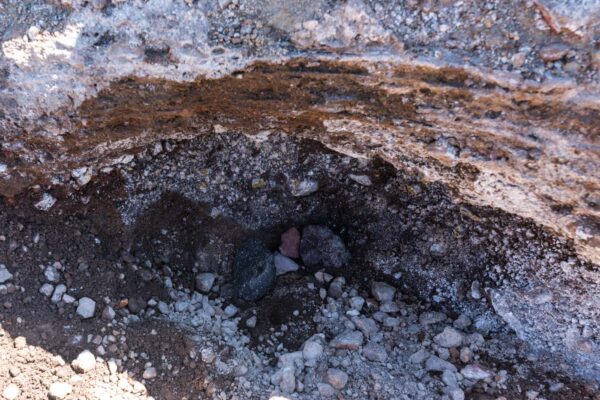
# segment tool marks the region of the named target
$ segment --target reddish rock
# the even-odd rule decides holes
[[[281,243],[279,247],[279,251],[282,255],[293,258],[299,258],[300,233],[298,229],[294,227],[292,227],[281,235]]]

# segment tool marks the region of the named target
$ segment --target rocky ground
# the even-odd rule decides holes
[[[74,172],[70,188],[45,186],[0,203],[0,390],[5,399],[322,399],[599,399],[598,384],[583,377],[594,368],[577,369],[576,356],[589,354],[595,335],[594,317],[579,314],[579,320],[567,323],[578,332],[569,354],[542,352],[529,337],[525,342],[507,322],[506,309],[500,319],[494,295],[521,289],[549,315],[563,317],[565,304],[544,292],[527,293],[524,282],[543,282],[549,264],[563,263],[574,271],[587,268],[576,260],[569,245],[528,221],[487,208],[453,203],[446,189],[438,184],[424,184],[410,171],[399,171],[380,160],[357,159],[335,153],[310,140],[293,139],[284,134],[248,137],[232,132],[199,137],[189,141],[163,141],[127,157],[92,179],[84,171]],[[519,318],[518,304],[507,301],[502,305]],[[523,267],[532,263],[535,273]]]

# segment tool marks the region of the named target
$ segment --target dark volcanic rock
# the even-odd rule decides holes
[[[271,288],[275,284],[276,272],[272,254],[260,240],[256,239],[250,239],[241,245],[235,257],[234,268],[234,289],[238,296],[249,301],[255,301],[263,297]]]
[[[315,225],[311,225],[304,228],[302,238],[300,245],[300,253],[302,260],[306,266],[313,267],[318,266],[339,268],[348,263],[351,257],[350,253],[346,248],[340,237],[336,235],[328,228],[324,226]]]

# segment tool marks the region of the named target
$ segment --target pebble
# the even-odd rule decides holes
[[[329,368],[326,372],[325,377],[325,381],[331,385],[335,389],[339,390],[343,389],[346,385],[348,381],[348,375],[343,371],[339,369],[335,368]]]
[[[370,338],[374,336],[379,330],[377,323],[371,318],[361,317],[357,317],[352,320],[358,330],[362,332],[365,337]]]
[[[68,383],[60,382],[53,382],[50,386],[48,395],[51,400],[59,400],[63,399],[69,395],[72,391],[72,387]]]
[[[206,272],[196,275],[195,282],[195,286],[196,290],[202,293],[209,293],[213,286],[216,278],[216,274]]]
[[[150,379],[154,379],[157,375],[157,373],[156,368],[152,367],[149,367],[145,369],[143,373],[143,379],[149,380]]]
[[[94,370],[96,366],[96,360],[94,355],[88,350],[83,350],[71,364],[72,368],[79,373],[85,373]]]
[[[116,314],[114,310],[111,306],[106,306],[103,310],[102,315],[102,319],[104,319],[106,321],[111,321],[115,318]]]
[[[52,294],[54,290],[54,286],[52,284],[48,283],[45,283],[40,287],[39,292],[42,294],[47,297],[50,297]]]
[[[363,335],[360,331],[352,330],[348,330],[336,336],[329,344],[332,347],[339,349],[355,350],[359,349],[363,342]]]
[[[365,303],[365,299],[359,296],[355,296],[351,298],[350,297],[349,303],[350,307],[355,310],[360,311],[364,305]]]
[[[52,295],[51,300],[52,303],[56,303],[60,302],[64,294],[66,293],[67,289],[66,285],[62,284],[60,284],[56,286]]]
[[[48,266],[47,266],[44,272],[44,275],[47,281],[54,283],[58,282],[60,279],[60,273],[54,266],[50,265]]]
[[[380,282],[374,281],[371,285],[371,292],[374,297],[380,302],[385,302],[392,301],[396,292],[396,288],[384,282]]]
[[[299,269],[299,265],[290,258],[283,255],[277,252],[276,252],[274,256],[274,263],[277,276],[282,275],[287,273],[296,271]]]
[[[42,211],[46,211],[50,209],[56,203],[56,199],[51,195],[47,193],[42,194],[42,199],[38,202],[33,205],[38,209]]]
[[[301,181],[293,181],[291,185],[291,192],[294,197],[302,197],[310,195],[318,191],[319,187],[318,182],[311,180],[303,180]]]
[[[238,309],[235,305],[231,304],[224,309],[224,314],[227,318],[231,318],[237,314],[238,310]]]
[[[375,362],[384,363],[387,358],[387,352],[384,346],[377,343],[371,342],[363,347],[362,352],[363,356],[369,360]]]
[[[569,49],[567,45],[559,43],[555,43],[544,47],[540,50],[539,54],[541,59],[546,63],[560,60],[565,57]]]
[[[279,252],[284,256],[294,258],[299,258],[299,249],[301,234],[300,236],[300,232],[297,228],[293,227],[284,232],[281,236],[281,243],[279,247]]]
[[[449,370],[455,373],[457,370],[455,366],[449,362],[442,359],[436,356],[430,356],[426,361],[425,366],[426,371],[435,371],[442,372],[446,370]]]
[[[263,297],[271,289],[275,282],[276,274],[273,257],[271,253],[261,241],[253,238],[248,240],[241,245],[236,254],[234,264],[234,287],[237,294],[242,298],[249,301],[255,301]]]
[[[323,355],[324,350],[322,345],[318,341],[312,340],[306,341],[303,347],[302,352],[303,357],[308,364],[316,365],[315,362],[319,360]]]
[[[4,264],[0,264],[0,284],[2,284],[13,278],[13,277],[12,273],[9,272],[7,268]]]
[[[462,333],[451,327],[446,327],[443,331],[434,337],[434,342],[439,345],[447,348],[458,347],[462,344],[463,338]]]
[[[350,260],[351,256],[340,237],[334,234],[328,227],[317,225],[309,225],[304,228],[300,245],[300,255],[305,265],[309,267],[322,266],[326,268],[340,268],[347,264]]]
[[[257,319],[257,317],[256,316],[252,316],[246,320],[246,325],[248,328],[252,328],[256,327]]]
[[[459,329],[463,330],[470,326],[472,322],[470,318],[464,314],[462,314],[453,322],[453,326],[457,329]]]
[[[349,174],[349,178],[353,180],[355,182],[361,185],[366,186],[371,186],[372,182],[369,176],[363,175],[359,175]]]
[[[62,298],[62,301],[66,304],[71,304],[75,302],[77,300],[72,296],[70,295],[65,293]]]
[[[86,319],[91,318],[94,316],[96,304],[95,301],[87,297],[79,298],[79,303],[76,312],[81,318]]]
[[[492,372],[488,369],[479,364],[469,364],[460,371],[463,376],[468,379],[475,380],[481,380],[489,378],[493,376]]]
[[[318,392],[321,397],[325,398],[329,398],[335,396],[335,389],[330,385],[326,383],[318,383],[317,386]]]
[[[16,384],[10,383],[3,391],[3,398],[6,400],[16,400],[19,396],[21,392],[19,388]]]
[[[438,323],[446,320],[447,317],[446,314],[439,312],[432,311],[430,312],[426,312],[421,314],[419,318],[419,320],[420,324],[424,325],[428,325]]]

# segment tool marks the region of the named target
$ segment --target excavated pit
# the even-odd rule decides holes
[[[466,334],[481,334],[486,344],[476,344],[478,363],[501,375],[462,386],[467,398],[524,398],[534,392],[543,394],[544,398],[579,399],[593,396],[596,350],[590,345],[596,319],[584,301],[594,296],[594,288],[579,287],[580,277],[595,271],[595,266],[577,258],[573,243],[530,221],[491,207],[475,206],[457,200],[451,189],[439,182],[427,183],[412,169],[399,169],[379,158],[352,157],[333,151],[316,141],[277,131],[246,135],[233,130],[182,140],[164,140],[138,149],[137,155],[126,163],[98,170],[98,177],[76,190],[58,187],[46,192],[57,200],[47,212],[34,209],[42,193],[24,193],[1,205],[0,218],[5,230],[0,251],[10,270],[16,270],[15,280],[21,288],[38,288],[45,281],[45,266],[58,262],[59,272],[75,298],[87,296],[97,300],[100,314],[105,302],[118,313],[108,328],[128,339],[112,343],[94,342],[97,333],[105,330],[106,319],[80,320],[71,304],[50,301],[37,292],[11,290],[2,314],[4,331],[11,337],[25,336],[27,342],[52,353],[74,358],[80,350],[101,345],[107,359],[122,359],[118,369],[145,383],[149,394],[157,398],[209,398],[220,394],[259,399],[279,391],[260,380],[260,374],[276,372],[280,355],[297,350],[317,332],[330,341],[354,318],[349,315],[331,319],[331,302],[346,303],[352,293],[368,300],[362,312],[365,317],[381,318],[370,288],[373,281],[384,281],[397,288],[400,309],[389,313],[392,322],[381,321],[382,342],[389,350],[388,368],[359,357],[344,367],[351,371],[350,398],[441,398],[449,393],[434,370],[426,379],[407,358],[422,348],[437,355],[432,339],[445,323],[420,324],[418,317],[431,311],[444,312],[451,321],[464,314],[473,322],[463,329]],[[320,297],[319,289],[331,285],[314,277],[320,269],[301,265],[298,271],[279,276],[267,295],[256,303],[239,299],[231,282],[235,253],[248,237],[259,238],[272,252],[278,248],[281,234],[291,227],[303,228],[309,225],[325,225],[341,237],[351,254],[351,261],[342,268],[325,268],[334,278],[344,277],[349,292],[339,298]],[[232,343],[194,320],[194,314],[177,305],[193,294],[195,276],[203,271],[217,274],[216,288],[205,297],[238,307],[238,329],[248,339]],[[218,365],[246,363],[259,383],[247,390],[236,371]],[[190,357],[211,342],[220,364]],[[388,370],[393,384],[380,387],[367,376]],[[322,398],[318,388],[307,383],[306,390],[292,398]],[[163,373],[156,379],[143,379],[148,361]],[[298,196],[301,181],[319,185],[318,189]],[[339,365],[347,349],[331,353],[330,364]],[[263,362],[250,368],[248,352],[261,355]],[[451,352],[448,358],[460,368],[468,364]],[[257,322],[250,328],[245,322],[254,316]],[[121,358],[133,352],[146,357]],[[424,382],[427,389],[418,389],[417,382]],[[575,312],[579,323],[570,321]]]

